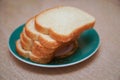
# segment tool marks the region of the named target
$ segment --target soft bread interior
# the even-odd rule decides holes
[[[76,29],[81,28],[79,27],[84,27],[84,25],[91,23],[95,21],[95,18],[91,16],[83,11],[79,9],[71,7],[58,7],[56,8],[51,9],[47,11],[46,11],[38,16],[37,18],[36,16],[36,21],[39,25],[44,27],[46,28],[50,28],[55,32],[62,35],[68,35]]]

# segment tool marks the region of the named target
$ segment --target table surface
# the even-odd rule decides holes
[[[0,39],[1,37],[0,44],[0,55],[1,53],[0,60],[0,80],[81,80],[120,80],[120,49],[119,51],[120,45],[120,0],[0,0]],[[32,66],[22,62],[13,57],[8,48],[8,40],[10,35],[15,28],[24,23],[30,18],[46,8],[50,8],[59,5],[64,5],[77,7],[89,13],[94,16],[95,16],[96,20],[96,22],[95,27],[94,27],[99,34],[101,42],[101,45],[99,49],[94,56],[83,62],[73,66],[61,68],[54,68],[52,69],[48,68],[44,68]]]

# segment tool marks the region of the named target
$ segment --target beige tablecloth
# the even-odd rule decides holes
[[[0,80],[120,80],[120,0],[0,0]],[[9,52],[8,45],[8,40],[10,35],[15,28],[24,23],[31,17],[35,15],[41,11],[47,8],[53,7],[59,5],[65,5],[77,7],[87,12],[96,17],[96,23],[95,27],[94,27],[99,34],[101,41],[101,45],[99,49],[94,56],[93,56],[89,59],[83,62],[73,66],[62,68],[53,68],[55,69],[44,68],[32,66],[22,62],[13,57],[13,55]]]

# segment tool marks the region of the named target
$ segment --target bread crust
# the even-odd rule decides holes
[[[16,44],[16,50],[20,56],[27,58],[28,58],[30,53],[32,52],[28,51],[25,51],[22,47],[19,39],[18,41],[17,39]]]
[[[39,62],[39,57],[34,55],[31,53],[29,57],[31,61],[39,63],[40,61]]]
[[[22,34],[22,38],[24,42],[31,45],[32,47],[33,41],[33,40],[26,35],[25,30],[24,28],[23,31],[21,34]]]
[[[48,63],[53,59],[49,58],[40,57],[33,55],[35,54],[30,54],[30,57],[29,57],[31,61],[38,63],[44,64]]]
[[[26,50],[30,50],[30,52],[33,44],[33,41],[27,36],[24,29],[23,30],[23,31],[20,36],[21,40],[22,47]]]
[[[20,41],[22,48],[28,51],[31,51],[32,46],[33,45],[29,44],[29,42],[25,42],[23,38],[23,33],[21,33],[20,36]]]
[[[35,18],[35,26],[36,30],[44,34],[48,34],[48,28],[46,28],[42,26],[40,26],[36,20]]]

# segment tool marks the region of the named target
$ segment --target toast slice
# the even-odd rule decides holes
[[[41,44],[47,48],[54,49],[60,46],[61,44],[61,43],[55,40],[48,35],[42,33],[37,31],[35,28],[34,22],[34,18],[32,18],[26,23],[25,27],[25,31],[26,35],[32,39],[33,41],[38,40],[39,40]]]
[[[43,34],[48,34],[54,39],[61,42],[67,42],[74,38],[77,35],[88,29],[92,28],[94,26],[95,22],[95,18],[87,13],[77,8],[65,6],[60,6],[62,7],[56,7],[51,9],[45,10],[47,11],[42,12],[38,15],[35,18],[35,28],[40,32],[45,33]]]

